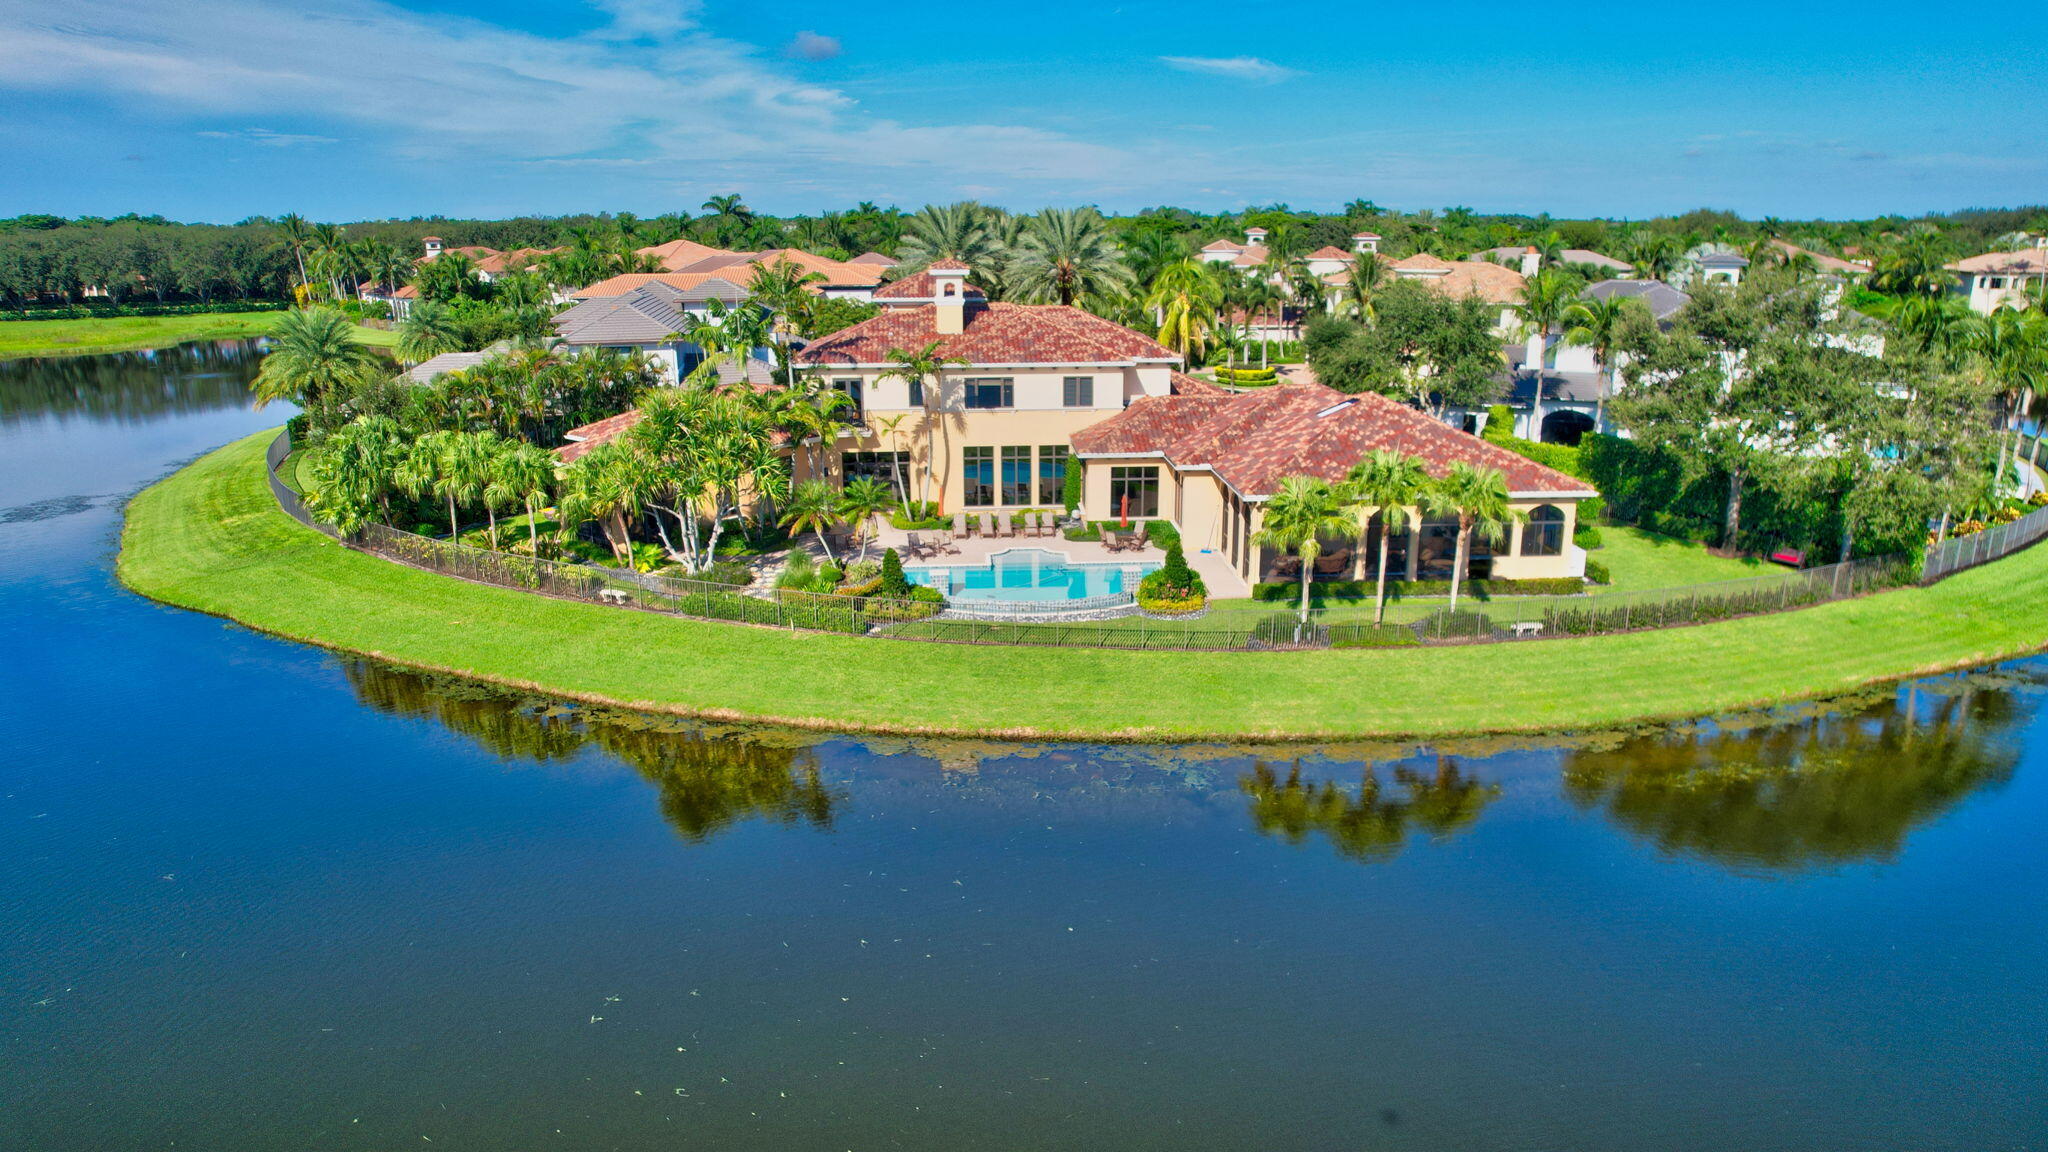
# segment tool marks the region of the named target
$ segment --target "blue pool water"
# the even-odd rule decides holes
[[[1136,578],[1157,568],[1157,563],[1107,564],[1074,563],[1063,555],[1039,549],[1015,549],[992,556],[986,565],[933,566],[905,568],[906,578],[912,583],[936,587],[953,599],[978,600],[1045,601],[1077,600],[1135,590]]]

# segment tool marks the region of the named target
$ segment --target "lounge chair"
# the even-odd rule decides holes
[[[1352,555],[1349,549],[1321,556],[1315,561],[1315,574],[1326,576],[1340,576],[1350,567]]]
[[[1284,580],[1299,578],[1301,571],[1301,561],[1297,556],[1282,556],[1275,561],[1271,570],[1271,578]]]
[[[923,540],[923,534],[919,532],[908,532],[906,536],[905,555],[913,559],[919,558],[924,554],[925,546]]]
[[[1052,527],[1046,514],[1034,511],[1028,515],[1033,534],[1041,537],[1052,535]]]
[[[994,518],[989,514],[982,514],[976,517],[978,535],[984,538],[993,538],[997,535]]]
[[[953,524],[952,535],[956,538],[964,538],[970,535],[969,521],[966,514],[956,512],[951,520]]]
[[[996,520],[998,527],[999,533],[1003,538],[1010,539],[1016,538],[1018,534],[1016,526],[1010,514],[997,514]]]

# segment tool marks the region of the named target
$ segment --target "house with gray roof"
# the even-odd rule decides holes
[[[744,298],[745,291],[725,280],[707,280],[682,289],[654,280],[621,295],[589,298],[553,318],[560,344],[571,349],[604,348],[619,352],[637,352],[660,365],[667,380],[680,381],[704,360],[704,350],[682,336],[712,313],[711,301],[730,306]],[[755,349],[747,372],[733,372],[734,377],[752,377],[752,360],[761,361],[760,376],[765,380],[772,372],[775,357],[771,348]]]

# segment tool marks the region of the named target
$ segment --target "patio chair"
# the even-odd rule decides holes
[[[1041,537],[1053,535],[1053,530],[1050,519],[1045,513],[1033,512],[1030,516],[1033,534]]]
[[[1147,525],[1141,522],[1138,526],[1132,539],[1131,546],[1134,550],[1141,550],[1149,544],[1149,535]]]
[[[1114,530],[1105,528],[1100,532],[1101,541],[1106,550],[1112,552],[1121,552],[1126,546],[1124,537]]]
[[[1017,535],[1017,529],[1012,518],[1009,514],[997,514],[996,518],[999,534],[1005,539],[1014,539]]]
[[[994,519],[990,514],[982,514],[976,517],[978,534],[984,538],[994,538],[996,534]]]
[[[905,552],[908,557],[914,559],[921,558],[926,555],[926,545],[924,541],[924,534],[920,532],[908,532]]]
[[[1273,565],[1270,574],[1272,578],[1282,580],[1297,579],[1301,573],[1301,561],[1298,557],[1289,555],[1278,558]]]
[[[1349,568],[1352,556],[1350,551],[1347,549],[1320,556],[1316,559],[1314,567],[1316,575],[1329,576],[1340,576]]]
[[[965,538],[970,535],[969,521],[966,514],[956,512],[952,519],[952,535],[956,538]]]

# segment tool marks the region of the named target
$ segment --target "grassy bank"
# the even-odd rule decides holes
[[[263,630],[396,661],[574,697],[665,711],[836,728],[960,734],[1108,738],[1415,736],[1609,727],[1835,694],[1877,681],[2040,651],[2048,641],[2048,615],[2039,611],[2048,547],[1940,583],[1787,614],[1664,632],[1496,646],[1298,653],[1175,653],[973,647],[781,632],[567,602],[455,581],[349,551],[290,520],[275,507],[261,473],[265,432],[213,453],[136,497],[128,512],[118,570],[130,587],[165,602],[231,617]]]
[[[202,313],[189,315],[0,321],[0,359],[87,354],[155,348],[186,342],[254,337],[268,333],[284,312]],[[356,338],[362,343],[386,347],[396,346],[396,332],[356,326]]]

